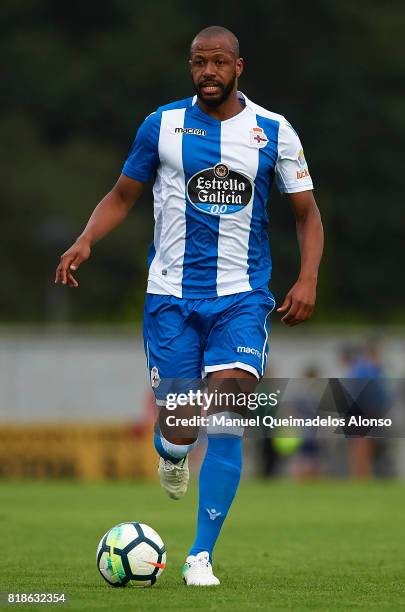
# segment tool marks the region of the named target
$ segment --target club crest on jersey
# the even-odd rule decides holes
[[[154,366],[152,368],[150,373],[151,383],[152,388],[157,388],[159,385],[161,381],[160,374],[159,376],[158,368]]]
[[[263,129],[259,127],[254,127],[249,131],[250,139],[250,145],[255,147],[256,148],[262,148],[266,146],[268,142],[268,139]]]
[[[187,193],[188,199],[192,206],[201,212],[217,216],[235,213],[243,209],[251,202],[253,191],[253,184],[251,179],[245,175],[237,171],[233,170],[227,165],[223,163],[218,163],[213,167],[207,168],[193,175],[189,180],[187,184]]]

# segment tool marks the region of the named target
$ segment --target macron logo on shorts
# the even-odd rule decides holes
[[[261,357],[261,352],[258,350],[254,348],[242,346],[238,346],[237,348],[237,352],[240,353],[250,354],[254,355],[258,357]]]

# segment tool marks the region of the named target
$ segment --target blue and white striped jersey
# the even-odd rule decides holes
[[[274,176],[280,192],[292,193],[309,190],[313,187],[299,138],[286,119],[282,116],[266,110],[239,94],[244,106],[240,113],[225,121],[216,120],[201,110],[194,97],[163,106],[147,117],[140,127],[123,169],[123,174],[144,183],[154,176],[154,240],[149,252],[149,274],[147,292],[187,298],[201,298],[214,297],[249,291],[268,284],[271,274],[271,261],[268,234],[267,202]]]

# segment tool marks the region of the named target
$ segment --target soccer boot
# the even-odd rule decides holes
[[[183,567],[182,575],[184,581],[187,586],[216,586],[220,584],[219,579],[214,576],[212,570],[212,566],[209,560],[209,553],[205,551],[201,551],[196,556],[192,555],[188,556]]]
[[[163,488],[172,499],[179,499],[183,497],[187,490],[189,479],[188,456],[187,456],[178,463],[173,463],[172,461],[161,458],[160,457],[158,471],[161,485]]]

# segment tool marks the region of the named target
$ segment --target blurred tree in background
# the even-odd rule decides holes
[[[0,310],[2,321],[88,320],[103,321],[140,318],[146,279],[146,251],[153,232],[152,197],[147,193],[124,225],[95,247],[92,259],[79,270],[80,288],[76,291],[53,285],[54,270],[60,255],[80,232],[94,206],[116,181],[139,122],[157,106],[193,94],[187,67],[189,40],[205,25],[222,24],[237,33],[246,65],[240,88],[255,102],[287,116],[303,139],[327,233],[327,247],[321,275],[318,320],[333,321],[404,320],[405,287],[401,280],[404,222],[401,199],[405,190],[404,157],[405,106],[402,98],[405,67],[405,47],[401,44],[405,23],[405,5],[401,2],[315,0],[306,4],[276,0],[256,0],[238,5],[232,2],[193,4],[180,0],[153,0],[143,6],[128,0],[112,0],[95,3],[72,0],[3,0],[0,9],[2,80],[0,124],[2,146],[0,196],[2,282],[0,294]],[[287,200],[273,191],[270,207],[270,234],[274,263],[273,291],[279,301],[297,274],[298,258],[293,219]]]

